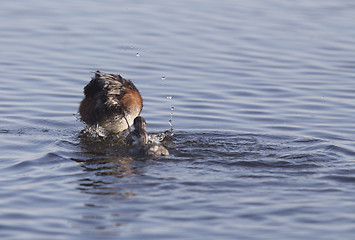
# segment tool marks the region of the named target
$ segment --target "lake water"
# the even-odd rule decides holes
[[[0,239],[251,239],[354,239],[355,230],[355,4],[353,0],[325,1],[308,0],[294,1],[269,0],[175,1],[83,1],[5,0],[0,3],[0,65],[1,69],[0,104]],[[77,109],[83,95],[83,88],[96,70],[119,74],[133,81],[140,90],[144,100],[143,115],[150,132],[158,133],[170,129],[169,120],[171,116],[175,135],[164,142],[171,153],[169,157],[156,159],[131,159],[120,141],[114,138],[103,140],[81,134],[84,124],[78,120]]]

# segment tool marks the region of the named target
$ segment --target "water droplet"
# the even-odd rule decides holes
[[[170,131],[172,134],[173,130],[173,116],[174,106],[170,106],[171,110],[169,121],[168,120],[170,127]]]

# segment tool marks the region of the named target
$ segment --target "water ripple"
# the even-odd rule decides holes
[[[355,113],[354,78],[355,40],[353,19],[355,6],[351,0],[331,1],[231,1],[159,1],[119,3],[109,0],[99,4],[95,1],[20,1],[4,1],[0,10],[0,44],[2,73],[0,93],[0,175],[1,237],[8,239],[102,239],[266,239],[353,239],[354,193],[352,186],[354,179],[355,134],[353,117]],[[134,82],[144,98],[143,114],[149,132],[161,132],[170,129],[169,120],[173,113],[174,137],[164,141],[172,155],[158,159],[130,159],[126,147],[118,138],[101,139],[79,133],[85,126],[75,115],[83,95],[83,89],[95,70],[118,73]]]

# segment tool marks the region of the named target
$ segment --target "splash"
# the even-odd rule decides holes
[[[169,136],[170,136],[170,132],[168,129],[167,131],[159,133],[154,134],[150,134],[148,135],[148,139],[149,143],[155,143],[159,144],[160,142],[164,141],[165,138]]]
[[[171,136],[173,136],[173,116],[174,106],[171,106],[170,110],[171,108],[171,111],[169,121],[170,128]]]
[[[174,107],[172,102],[173,98],[174,97],[170,95],[166,97],[170,102],[170,111],[171,109],[170,116],[168,121],[170,128],[170,136],[171,136],[175,135],[173,133],[173,114],[175,107]]]
[[[97,125],[92,125],[94,126],[87,126],[80,132],[84,135],[88,136],[92,138],[99,138],[104,139],[108,136],[108,132],[103,128],[102,127]]]

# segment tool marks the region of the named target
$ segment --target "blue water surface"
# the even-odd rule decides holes
[[[326,1],[307,0],[295,1],[267,0],[178,1],[67,1],[20,0],[2,2],[0,10],[0,72],[0,239],[258,239],[353,239],[355,232],[355,5],[352,0]],[[131,159],[121,139],[113,137],[103,139],[81,133],[85,126],[78,118],[77,111],[85,87],[95,70],[119,74],[133,81],[142,94],[144,101],[143,115],[149,132],[158,133],[170,129],[171,118],[175,135],[164,141],[170,152],[170,157],[154,159]]]

